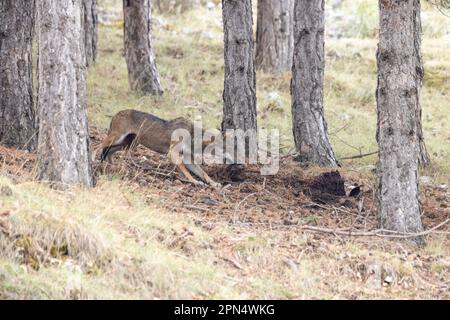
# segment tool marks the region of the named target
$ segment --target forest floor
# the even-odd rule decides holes
[[[166,157],[141,148],[127,154],[118,154],[113,165],[94,164],[97,185],[92,191],[76,188],[63,192],[34,181],[36,155],[0,147],[0,298],[147,299],[187,298],[208,299],[228,298],[331,299],[433,298],[450,299],[450,223],[444,224],[450,217],[449,112],[450,51],[444,40],[431,37],[424,38],[424,53],[426,72],[423,94],[425,136],[433,163],[432,167],[421,172],[421,200],[423,207],[423,223],[426,230],[441,226],[424,236],[427,243],[419,248],[406,240],[394,241],[377,233],[376,207],[374,203],[376,178],[373,172],[376,156],[344,161],[338,170],[299,166],[289,155],[292,144],[290,133],[289,73],[274,76],[258,72],[258,90],[259,126],[278,129],[282,132],[284,152],[280,164],[280,170],[275,176],[261,176],[257,165],[237,167],[213,166],[205,167],[211,177],[225,185],[221,190],[184,183]],[[133,108],[153,113],[165,118],[201,115],[208,126],[218,127],[222,108],[223,67],[220,10],[199,9],[179,15],[156,15],[155,32],[158,65],[166,92],[162,98],[142,97],[129,91],[122,47],[122,24],[116,0],[100,1],[101,16],[99,58],[88,74],[89,112],[92,145],[97,145],[105,135],[111,116],[120,109]],[[376,150],[375,132],[376,118],[374,93],[376,82],[375,39],[327,39],[326,111],[333,146],[340,157]]]

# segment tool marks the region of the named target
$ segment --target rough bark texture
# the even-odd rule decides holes
[[[426,166],[430,165],[430,158],[425,145],[422,128],[422,111],[420,101],[420,91],[422,86],[422,82],[424,74],[424,70],[421,52],[421,37],[422,33],[421,16],[421,9],[420,0],[414,0],[414,38],[415,42],[414,45],[416,61],[416,69],[417,91],[416,98],[417,96],[416,114],[416,118],[417,132],[419,144],[419,162],[422,166]]]
[[[34,0],[0,0],[0,143],[9,147],[24,148],[31,150],[35,149],[37,140],[35,122],[35,115],[33,103],[32,80],[32,38],[34,22]]]
[[[269,0],[258,0],[258,11],[256,41],[256,56],[255,61],[256,67],[269,72],[280,72],[290,70],[292,66],[293,51],[294,43],[294,24],[293,22],[294,0],[281,0],[277,1]]]
[[[56,182],[56,186],[62,187],[78,184],[86,186],[93,186],[88,125],[86,107],[86,97],[84,43],[84,38],[82,22],[82,0],[63,1],[41,0],[37,2],[38,22],[38,44],[39,50],[38,73],[39,80],[38,97],[39,125],[38,158],[38,179],[47,181]]]
[[[377,134],[377,139],[379,146],[379,166],[378,209],[381,226],[386,229],[404,232],[422,232],[421,209],[419,201],[418,174],[418,158],[419,144],[416,111],[419,107],[419,83],[418,78],[422,72],[417,67],[415,28],[416,18],[415,13],[417,0],[396,1],[392,0],[379,0],[380,14],[380,36],[377,54],[378,73],[377,98],[378,117]]]
[[[257,125],[256,102],[256,86],[254,60],[253,50],[252,13],[251,0],[222,0],[224,32],[224,48],[225,70],[224,90],[223,94],[224,104],[224,118],[222,124],[222,130],[231,129],[254,130],[256,133]]]
[[[97,0],[83,0],[84,23],[85,45],[85,49],[86,65],[88,66],[95,62],[97,54],[98,30]]]
[[[298,0],[295,4],[294,22],[295,26],[294,37],[295,41],[291,86],[293,130],[294,138],[300,161],[314,163],[321,166],[336,166],[337,162],[328,138],[327,125],[324,117],[323,96],[324,62],[324,0]]]
[[[163,93],[160,81],[159,74],[157,70],[153,48],[153,44],[151,26],[151,0],[145,0],[137,1],[135,0],[123,0],[124,18],[124,30],[125,56],[127,64],[129,81],[131,89],[146,94],[159,95]]]

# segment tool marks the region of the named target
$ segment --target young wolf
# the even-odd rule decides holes
[[[134,110],[123,110],[112,117],[108,135],[93,153],[94,160],[98,150],[102,150],[101,157],[101,161],[108,160],[111,164],[112,160],[111,157],[117,151],[122,150],[126,150],[138,145],[142,145],[156,152],[168,155],[171,162],[175,164],[178,170],[192,183],[198,185],[203,183],[193,178],[192,173],[206,183],[216,187],[221,185],[214,181],[203,171],[199,165],[189,162],[177,152],[179,145],[182,141],[176,141],[172,142],[172,133],[178,129],[184,129],[190,134],[191,140],[191,150],[193,150],[194,124],[190,121],[181,117],[173,120],[163,120],[151,114]],[[202,141],[202,149],[214,142],[206,141]],[[219,137],[216,135],[214,141]]]

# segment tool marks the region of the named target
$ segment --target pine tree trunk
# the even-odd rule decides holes
[[[415,23],[417,22],[415,14],[417,0],[394,1],[390,0],[379,0],[380,14],[380,35],[377,53],[378,74],[377,97],[378,118],[377,131],[377,139],[379,146],[379,165],[378,210],[382,228],[403,232],[415,233],[423,230],[420,216],[421,210],[419,199],[418,176],[418,158],[419,144],[416,111],[419,107],[419,80],[421,70],[417,69],[416,40],[415,34],[416,30]]]
[[[222,130],[231,129],[253,130],[256,134],[257,125],[256,102],[256,86],[254,62],[253,47],[252,14],[251,0],[244,0],[240,1],[230,0],[222,0],[224,31],[224,48],[225,70],[224,90],[223,94],[224,104],[224,118],[222,124]]]
[[[0,0],[0,143],[10,147],[32,150],[36,149],[37,133],[35,125],[35,113],[33,103],[32,78],[32,38],[33,34],[35,5],[34,0]]]
[[[415,0],[414,7],[414,38],[415,42],[414,45],[416,61],[416,69],[417,91],[418,91],[416,95],[417,99],[416,120],[417,130],[419,145],[419,162],[422,166],[426,166],[430,165],[430,159],[426,147],[424,140],[422,128],[422,112],[420,100],[420,91],[422,86],[422,82],[424,74],[424,70],[421,52],[421,37],[422,33],[421,18],[421,9],[420,0]]]
[[[38,73],[39,82],[38,93],[39,128],[38,155],[38,179],[53,182],[55,186],[64,188],[69,185],[76,185],[93,186],[86,104],[85,61],[84,36],[82,22],[82,0],[63,1],[41,0],[37,3],[38,21],[38,46],[39,50]]]
[[[295,4],[294,22],[295,26],[294,37],[295,41],[291,86],[293,130],[294,138],[300,161],[313,163],[322,166],[337,166],[337,161],[329,141],[326,122],[324,117],[323,96],[324,68],[324,0],[298,0]]]
[[[89,66],[96,61],[97,52],[98,32],[98,25],[97,4],[97,0],[83,0],[84,23],[85,45],[86,66]]]
[[[294,0],[281,0],[277,1],[267,0],[258,0],[258,12],[256,42],[256,56],[255,61],[256,67],[269,72],[280,72],[290,70],[292,66],[293,51],[294,43],[294,25],[293,21],[294,9]]]
[[[124,32],[125,54],[128,70],[129,81],[131,89],[146,94],[159,95],[163,93],[158,72],[156,66],[154,53],[151,26],[151,0],[145,0],[137,1],[135,0],[123,0],[124,18]]]

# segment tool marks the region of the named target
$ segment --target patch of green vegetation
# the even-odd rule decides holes
[[[431,263],[431,267],[430,269],[434,272],[439,273],[443,273],[448,271],[448,266],[440,262],[437,262],[435,261]]]

